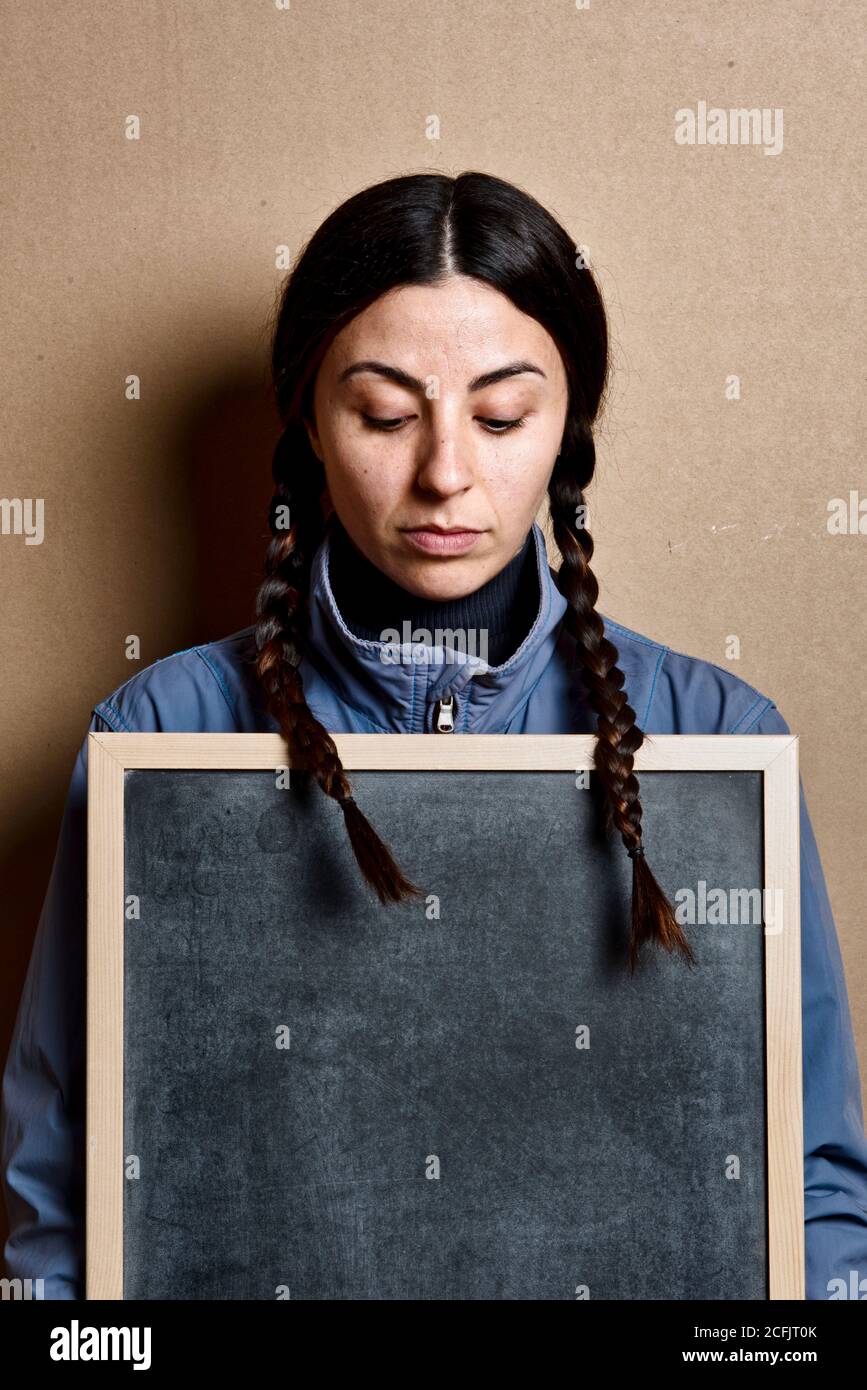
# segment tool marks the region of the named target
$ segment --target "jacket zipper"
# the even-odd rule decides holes
[[[437,732],[444,733],[453,733],[455,726],[455,718],[457,710],[455,697],[452,695],[442,697],[435,702],[434,711],[434,725]]]

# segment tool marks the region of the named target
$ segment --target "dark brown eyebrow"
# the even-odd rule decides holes
[[[342,384],[353,376],[363,372],[372,372],[408,389],[420,391],[426,390],[424,383],[398,368],[376,360],[364,360],[352,364],[341,373],[337,383]],[[534,373],[547,380],[546,375],[539,366],[529,361],[520,360],[478,376],[471,380],[468,388],[469,392],[475,392],[502,380],[526,373]]]

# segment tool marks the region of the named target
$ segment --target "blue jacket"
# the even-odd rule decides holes
[[[84,738],[74,766],[55,860],[38,928],[3,1081],[2,1165],[11,1232],[5,1253],[10,1277],[43,1278],[46,1298],[83,1298],[83,1243],[87,742]],[[533,527],[542,597],[535,623],[517,652],[502,667],[481,671],[471,663],[383,664],[379,643],[357,639],[344,624],[328,582],[328,535],[315,554],[311,578],[311,638],[301,669],[308,702],[316,717],[332,732],[432,733],[441,696],[455,696],[456,733],[588,733],[596,724],[570,663],[574,643],[561,623],[567,604],[555,586],[540,528]],[[837,936],[802,785],[800,795],[807,1298],[828,1299],[830,1279],[867,1278],[867,1161],[857,1060]],[[89,731],[275,732],[278,726],[266,711],[253,673],[253,626],[219,640],[177,652],[136,673],[93,708]],[[628,699],[647,733],[778,734],[791,732],[772,700],[723,667],[674,651],[602,616],[609,637],[619,651]]]

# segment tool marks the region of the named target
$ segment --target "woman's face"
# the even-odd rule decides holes
[[[490,286],[469,277],[455,276],[437,286],[407,286],[388,292],[356,317],[333,340],[319,368],[313,399],[315,421],[307,424],[311,444],[325,468],[325,508],[332,507],[357,548],[396,583],[425,599],[453,599],[470,593],[492,578],[517,554],[543,502],[565,425],[568,396],[566,375],[558,349],[545,329]],[[440,533],[458,528],[477,533],[449,538]]]

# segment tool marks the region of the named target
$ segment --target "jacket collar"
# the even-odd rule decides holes
[[[331,531],[328,527],[313,559],[311,570],[309,637],[304,656],[344,701],[356,709],[376,727],[389,732],[418,733],[433,732],[436,701],[448,695],[454,696],[457,704],[455,732],[502,732],[530,694],[555,651],[567,602],[557,588],[549,566],[544,536],[537,523],[532,523],[540,594],[536,620],[519,648],[504,664],[493,668],[471,653],[419,642],[396,645],[359,638],[347,627],[336,603],[329,579]]]

